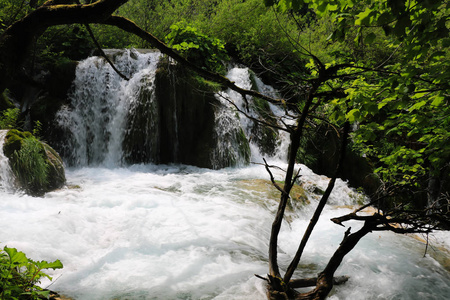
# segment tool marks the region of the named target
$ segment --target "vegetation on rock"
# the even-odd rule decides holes
[[[5,155],[9,158],[11,167],[20,186],[29,194],[37,196],[42,195],[46,192],[62,187],[65,182],[64,167],[61,159],[57,153],[47,145],[39,140],[29,132],[22,132],[14,129],[8,131],[3,149]]]

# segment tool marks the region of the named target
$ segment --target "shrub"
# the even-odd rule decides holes
[[[174,24],[170,27],[171,31],[167,36],[166,39],[169,45],[186,57],[186,59],[201,65],[203,68],[220,73],[226,71],[223,62],[230,60],[225,49],[225,44],[219,39],[209,37],[201,33],[194,27],[184,22],[179,22]]]
[[[41,143],[33,135],[22,139],[22,144],[20,149],[14,152],[13,157],[14,157],[13,162],[16,175],[23,184],[27,190],[35,190],[42,186],[46,186],[47,182],[49,167],[45,159],[45,151]]]
[[[6,245],[0,252],[0,300],[19,299],[48,299],[51,291],[47,291],[36,285],[42,278],[46,277],[51,280],[52,278],[41,270],[47,269],[59,269],[63,267],[62,263],[58,260],[53,262],[41,261],[34,261],[26,257],[25,253],[17,251],[15,248],[8,248]]]
[[[21,111],[17,108],[10,108],[1,112],[0,119],[0,129],[10,129],[17,128],[18,126],[18,120],[20,112]]]

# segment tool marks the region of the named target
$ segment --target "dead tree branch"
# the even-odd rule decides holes
[[[349,133],[350,125],[347,121],[344,127],[344,131],[342,139],[340,153],[340,157],[335,173],[333,177],[330,181],[316,209],[304,234],[295,256],[288,268],[284,277],[284,282],[289,282],[293,274],[299,263],[305,247],[313,230],[319,219],[331,193],[334,187],[336,179],[342,168],[343,163],[345,156],[348,135]]]

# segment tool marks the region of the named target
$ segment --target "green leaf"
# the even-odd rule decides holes
[[[423,106],[427,104],[427,101],[425,100],[423,100],[415,104],[409,109],[411,112],[417,109],[419,109],[423,107]]]
[[[23,252],[18,252],[17,249],[13,248],[9,248],[5,246],[4,249],[4,250],[8,255],[12,264],[20,265],[28,263],[28,260],[26,256]]]
[[[370,15],[372,13],[372,9],[371,9],[367,7],[365,10],[357,15],[356,14],[357,19],[355,21],[355,25],[359,26],[364,25],[369,25],[371,20]]]
[[[42,270],[43,269],[59,269],[63,268],[63,265],[60,260],[57,260],[53,262],[42,261],[38,262],[35,262],[37,267]]]
[[[373,33],[369,33],[368,36],[367,34],[364,40],[366,44],[372,44],[373,42],[376,38],[376,34]]]
[[[361,114],[360,113],[359,109],[353,109],[346,114],[346,118],[347,118],[349,122],[354,122],[358,120],[359,120]]]
[[[445,98],[443,96],[437,95],[432,97],[429,99],[433,99],[433,100],[431,104],[432,106],[436,107],[440,105],[443,101]]]

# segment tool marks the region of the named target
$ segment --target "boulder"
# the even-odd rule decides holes
[[[16,178],[16,184],[19,189],[23,189],[28,194],[35,196],[41,196],[47,192],[60,188],[66,183],[64,168],[62,160],[56,151],[45,143],[40,141],[29,132],[23,132],[16,130],[9,130],[5,139],[5,143],[3,147],[4,154],[8,157],[11,168]]]

